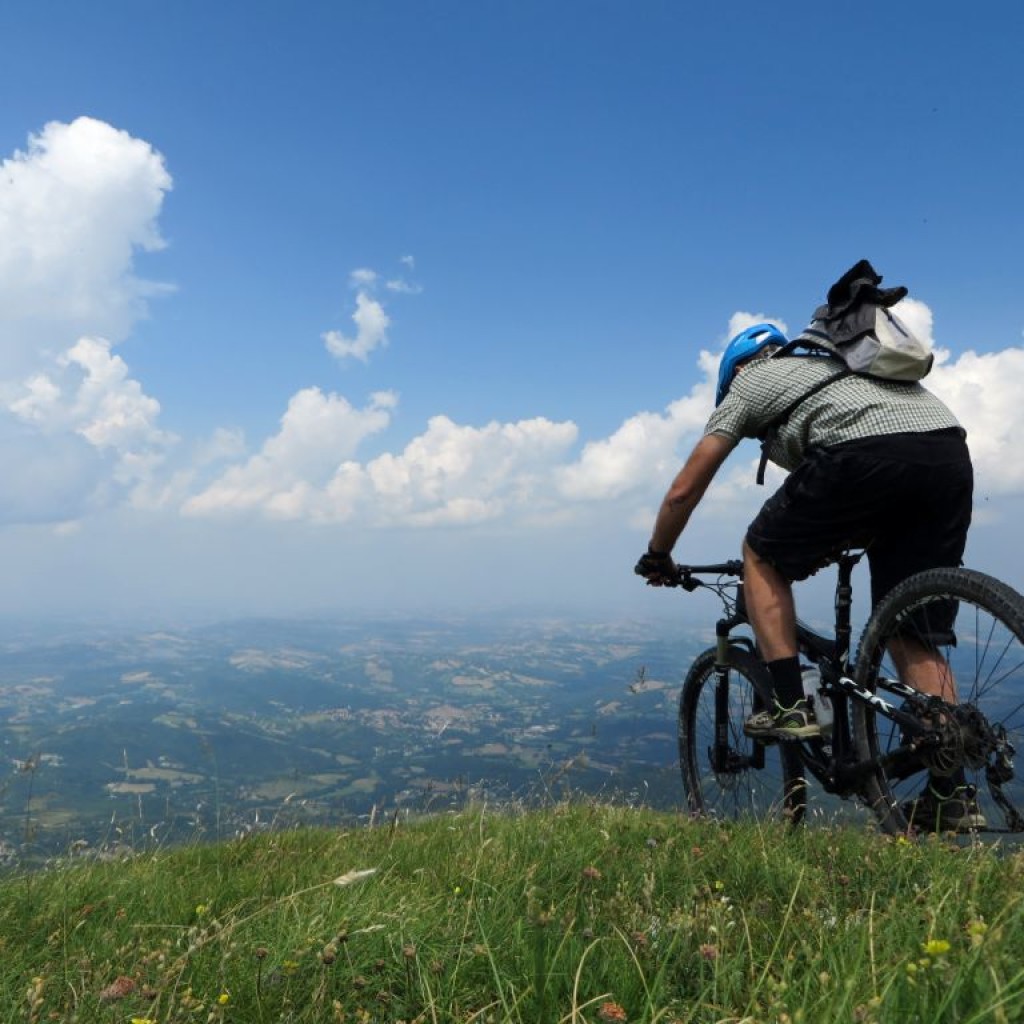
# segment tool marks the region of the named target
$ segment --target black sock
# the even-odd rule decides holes
[[[766,663],[772,679],[774,698],[782,706],[786,708],[792,707],[800,700],[804,698],[801,669],[798,655]]]

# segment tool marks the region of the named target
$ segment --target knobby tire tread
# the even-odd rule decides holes
[[[1024,642],[1024,596],[1000,580],[978,571],[964,568],[937,568],[916,574],[894,588],[878,605],[869,619],[857,651],[855,681],[868,690],[875,691],[878,667],[885,655],[879,648],[902,615],[923,600],[948,597],[967,603],[991,615]],[[901,834],[907,831],[907,821],[893,797],[888,777],[879,769],[866,780],[863,796],[876,815],[883,830],[892,834]],[[875,714],[866,704],[856,700],[852,704],[852,721],[855,747],[861,760],[875,757],[879,749]]]
[[[705,752],[700,748],[707,737],[699,737],[696,722],[701,693],[706,686],[713,689],[717,681],[715,666],[717,655],[716,648],[709,648],[696,657],[687,674],[681,691],[679,707],[679,749],[681,769],[688,810],[693,814],[706,815],[712,810],[701,780],[701,765]],[[767,756],[779,758],[782,778],[781,792],[775,793],[774,816],[766,810],[764,817],[786,818],[795,824],[802,818],[806,802],[806,789],[801,758],[796,750],[783,743],[772,747]],[[758,695],[761,706],[770,707],[772,691],[771,678],[763,662],[742,647],[730,646],[728,660],[730,672],[742,678]],[[730,721],[730,730],[742,730],[743,721]]]

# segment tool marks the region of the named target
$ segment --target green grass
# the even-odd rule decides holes
[[[113,862],[77,859],[38,872],[10,875],[0,881],[0,1019],[15,1022],[349,1022],[707,1022],[1013,1022],[1024,1017],[1024,853],[943,842],[891,840],[858,829],[726,827],[647,810],[580,803],[518,814],[478,808],[408,824],[345,831],[305,830],[251,836],[230,843],[163,850]]]

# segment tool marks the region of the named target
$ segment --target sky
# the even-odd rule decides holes
[[[1024,484],[1024,289],[1021,284],[1024,5],[1007,0],[966,7],[944,2],[793,3],[575,0],[347,2],[6,0],[0,21],[0,615],[160,620],[382,611],[656,615],[682,606],[632,576],[662,494],[711,413],[717,357],[733,332],[764,318],[799,331],[837,276],[862,257],[910,293],[902,314],[936,349],[929,383],[967,427],[978,479],[968,563],[1024,589],[1019,526]],[[754,486],[757,445],[747,441],[729,461],[674,552],[684,562],[736,557],[745,526],[770,491]]]

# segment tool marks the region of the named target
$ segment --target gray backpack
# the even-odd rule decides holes
[[[932,352],[889,309],[909,293],[905,287],[879,289],[882,279],[867,260],[861,260],[829,289],[827,303],[815,310],[812,322],[801,334],[780,349],[771,358],[786,356],[805,349],[808,354],[830,356],[842,364],[837,373],[815,385],[788,406],[759,432],[762,451],[757,477],[757,484],[763,484],[768,450],[780,429],[799,405],[814,394],[837,381],[854,374],[879,379],[909,383],[919,381],[930,372],[934,359]]]
[[[833,323],[817,318],[790,344],[793,348],[804,347],[823,349],[840,357],[851,372],[883,379],[912,382],[920,380],[930,372],[934,359],[933,353],[888,308],[878,305],[864,306],[857,322],[857,330],[852,335],[848,325],[841,321]]]

